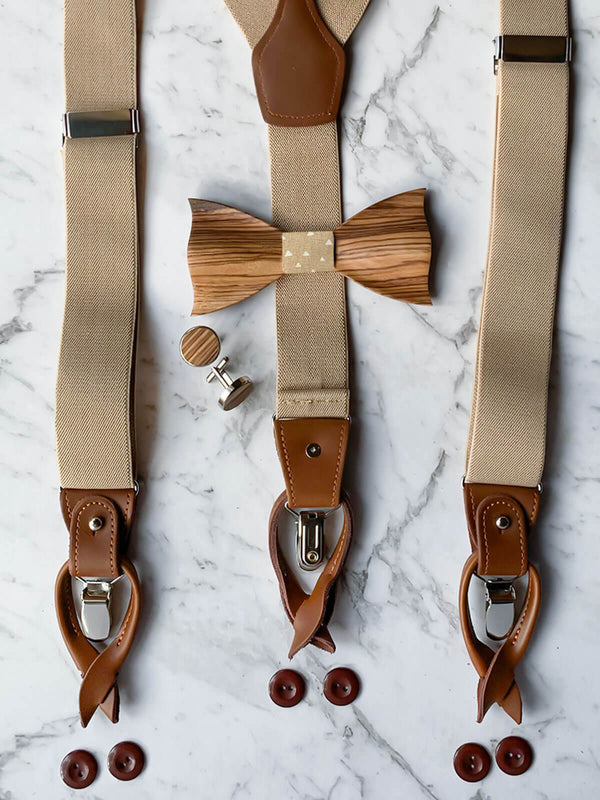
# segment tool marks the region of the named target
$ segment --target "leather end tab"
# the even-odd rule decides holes
[[[540,491],[535,487],[520,487],[490,484],[465,483],[464,488],[465,507],[472,546],[478,557],[478,574],[483,575],[492,575],[521,576],[526,574],[528,566],[527,547],[527,537],[537,518],[539,507]]]
[[[258,98],[263,118],[271,125],[291,127],[313,126],[335,121],[339,110],[345,70],[345,55],[342,47],[326,26],[313,0],[279,0],[274,17],[268,29],[253,51],[252,62]]]
[[[274,420],[274,431],[277,449],[285,479],[288,505],[292,508],[332,508],[340,505],[340,493],[342,476],[350,425],[349,419],[329,418],[299,418],[293,419]]]

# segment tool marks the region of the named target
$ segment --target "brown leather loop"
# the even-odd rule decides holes
[[[278,581],[283,605],[287,615],[294,628],[294,637],[289,653],[289,659],[309,643],[321,649],[331,653],[335,652],[335,645],[326,626],[333,610],[335,586],[347,556],[351,539],[353,526],[352,511],[347,495],[342,492],[341,503],[344,514],[343,526],[334,551],[321,573],[311,594],[306,594],[292,572],[284,556],[279,543],[278,529],[280,517],[285,508],[287,495],[284,491],[276,501],[272,510],[269,523],[269,549],[273,565]]]
[[[81,723],[85,728],[98,706],[112,722],[117,722],[119,714],[119,696],[116,682],[117,676],[131,648],[139,619],[141,606],[140,582],[135,569],[127,558],[121,558],[120,564],[122,571],[129,580],[131,591],[129,604],[119,631],[111,643],[99,653],[83,634],[75,611],[68,560],[62,567],[57,577],[55,589],[55,602],[59,626],[65,643],[82,677],[79,699]]]
[[[478,689],[478,713],[477,722],[481,721],[493,703],[497,703],[519,724],[522,718],[522,700],[513,672],[524,655],[532,635],[540,605],[540,582],[538,572],[532,564],[528,564],[528,587],[521,612],[512,630],[496,652],[477,638],[473,627],[468,600],[468,589],[473,575],[478,569],[478,556],[476,552],[469,556],[463,569],[459,592],[459,610],[462,634],[472,663],[480,678]]]

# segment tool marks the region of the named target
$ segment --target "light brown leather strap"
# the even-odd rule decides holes
[[[279,523],[286,504],[286,492],[283,492],[276,501],[272,510],[269,523],[269,549],[272,562],[278,580],[282,601],[287,615],[294,628],[294,637],[289,653],[289,659],[309,643],[330,653],[335,652],[335,645],[327,628],[327,624],[333,610],[333,604],[336,581],[339,577],[349,550],[353,527],[352,511],[347,495],[342,495],[341,500],[344,516],[343,527],[333,552],[317,581],[311,595],[304,592],[284,556],[279,541]]]
[[[461,584],[461,622],[469,653],[480,678],[478,720],[496,701],[519,723],[521,718],[521,699],[512,673],[527,648],[539,606],[539,577],[527,557],[527,538],[537,518],[545,450],[547,400],[555,302],[562,234],[568,133],[570,47],[567,0],[500,0],[500,24],[493,192],[488,254],[485,274],[464,487],[466,509],[473,554],[467,562]],[[496,652],[476,638],[467,604],[467,586],[474,571],[492,587],[499,581],[511,586],[513,580],[528,573],[529,585],[521,617]]]
[[[57,610],[60,626],[72,656],[84,676],[80,698],[81,719],[85,726],[98,704],[113,722],[118,719],[118,693],[114,679],[130,648],[139,612],[139,581],[131,565],[122,558],[129,537],[135,502],[135,479],[133,429],[133,380],[137,314],[138,246],[136,180],[137,113],[135,0],[65,0],[64,53],[66,109],[63,150],[66,200],[66,295],[56,394],[56,434],[63,515],[70,533],[69,562],[60,572]],[[132,599],[120,635],[100,653],[86,639],[75,610],[69,577],[116,579],[124,570],[132,586]]]

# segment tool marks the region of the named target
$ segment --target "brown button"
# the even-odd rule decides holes
[[[108,764],[109,770],[114,777],[120,780],[125,781],[134,780],[141,772],[145,763],[145,757],[143,751],[136,743],[129,741],[125,741],[117,744],[110,750],[108,757]]]
[[[469,782],[476,782],[485,778],[489,771],[491,763],[490,755],[484,747],[476,743],[470,742],[462,745],[455,751],[453,762],[454,768],[458,776],[463,780]]]
[[[533,760],[533,754],[531,746],[525,739],[515,736],[507,737],[500,741],[496,749],[495,756],[498,767],[504,772],[511,775],[518,775],[522,774],[528,770]]]
[[[60,769],[62,779],[67,786],[74,789],[82,789],[87,787],[95,780],[97,773],[97,762],[94,756],[89,752],[85,750],[74,750],[66,755],[62,760]]]
[[[303,699],[305,692],[305,682],[303,677],[296,671],[289,669],[284,669],[275,673],[270,680],[269,685],[269,694],[273,702],[282,707],[292,707],[296,705]]]
[[[358,695],[360,690],[360,683],[358,677],[354,671],[348,668],[341,667],[331,670],[325,677],[323,687],[325,698],[333,704],[340,706],[346,705],[352,703]]]

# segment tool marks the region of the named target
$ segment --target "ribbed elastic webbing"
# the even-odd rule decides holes
[[[562,233],[568,130],[569,64],[498,62],[496,135],[490,236],[484,287],[466,468],[466,482],[534,486],[540,482],[544,463],[548,382],[551,356],[554,312]],[[568,36],[566,0],[501,0],[501,34]]]
[[[344,279],[336,274],[304,275],[280,277],[276,286],[278,365],[276,418],[311,417],[347,417],[349,413],[348,355]],[[283,230],[331,230],[341,223],[339,155],[336,122],[327,125],[299,128],[269,127],[273,216],[275,224]],[[273,17],[277,4],[276,0],[224,0],[253,48],[259,40]],[[368,6],[368,0],[320,0],[319,10],[332,33],[344,44]]]
[[[135,136],[124,136],[66,140],[63,151],[65,172],[67,252],[66,259],[66,299],[56,393],[56,435],[61,486],[71,488],[128,488],[134,486],[132,380],[136,322],[138,249],[135,171]],[[65,0],[65,66],[66,110],[72,112],[128,109],[136,107],[136,33],[134,0]]]

